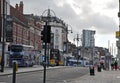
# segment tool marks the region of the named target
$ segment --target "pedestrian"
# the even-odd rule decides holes
[[[103,62],[100,62],[100,66],[104,71],[105,69],[105,67]]]
[[[114,63],[112,61],[111,66],[111,70],[115,69],[114,68]]]
[[[117,70],[118,64],[116,60],[114,64],[115,70]]]

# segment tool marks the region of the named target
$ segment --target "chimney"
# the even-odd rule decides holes
[[[18,4],[15,5],[16,10],[18,10],[19,12]]]
[[[23,4],[24,6],[23,1],[20,1],[19,8],[19,10],[22,14],[23,12]]]

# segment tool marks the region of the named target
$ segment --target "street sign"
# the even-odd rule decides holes
[[[45,61],[45,55],[42,56],[42,61]]]

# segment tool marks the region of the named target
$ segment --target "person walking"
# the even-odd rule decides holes
[[[114,70],[114,63],[112,61],[111,66],[111,70]]]
[[[118,64],[116,60],[114,64],[115,70],[117,70]]]

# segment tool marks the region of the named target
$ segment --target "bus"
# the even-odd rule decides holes
[[[15,44],[10,45],[8,46],[9,56],[9,67],[12,67],[13,65],[13,61],[17,61],[18,66],[22,66],[26,67],[29,66],[33,66],[35,63],[35,53],[33,52],[34,48],[33,46],[25,45]]]
[[[73,59],[69,59],[68,62],[68,66],[80,66],[89,67],[89,61],[87,60],[83,60],[85,61],[81,60]]]
[[[51,49],[50,52],[50,61],[49,65],[52,66],[63,66],[64,64],[63,54],[62,51],[61,51],[58,49]]]

